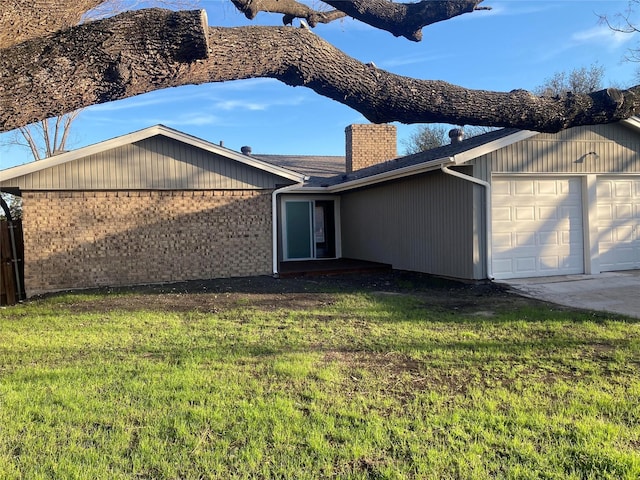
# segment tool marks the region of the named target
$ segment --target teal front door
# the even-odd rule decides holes
[[[313,202],[309,201],[286,201],[285,206],[286,231],[285,246],[286,254],[285,256],[287,260],[302,259],[309,259],[313,258],[313,245],[312,240],[313,236],[313,209],[312,211]]]
[[[284,260],[306,260],[320,258],[335,258],[336,254],[334,200],[287,200],[284,204]]]

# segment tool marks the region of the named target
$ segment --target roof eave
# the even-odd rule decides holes
[[[634,116],[627,119],[621,121],[621,123],[625,125],[638,131],[640,131],[640,117],[636,116]]]
[[[0,171],[0,182],[9,180],[86,157],[129,144],[144,140],[156,135],[162,135],[204,150],[239,162],[244,164],[296,182],[304,182],[304,175],[245,155],[216,145],[198,138],[178,131],[162,125],[156,125],[144,129],[58,155],[41,160],[32,162]]]
[[[162,129],[161,133],[166,136],[209,152],[229,158],[244,164],[296,182],[303,182],[305,179],[305,175],[293,171],[226,148],[176,130],[160,125]]]
[[[453,156],[456,165],[460,165],[466,163],[482,156],[493,152],[497,150],[511,145],[520,141],[525,140],[539,134],[539,132],[524,130],[519,131],[501,138],[486,143],[454,155]]]
[[[339,193],[401,178],[440,169],[444,165],[449,165],[455,163],[453,157],[444,157],[439,159],[386,172],[325,187],[314,187],[302,186],[297,189],[290,190],[286,193]]]

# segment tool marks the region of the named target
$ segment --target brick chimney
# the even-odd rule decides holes
[[[387,124],[354,124],[345,128],[346,140],[346,172],[349,173],[366,167],[393,159],[397,157],[397,149],[396,126]]]

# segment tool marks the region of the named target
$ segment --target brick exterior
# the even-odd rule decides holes
[[[28,295],[63,289],[167,282],[200,279],[271,274],[272,236],[271,199],[270,191],[244,190],[240,191],[111,191],[89,192],[23,192],[23,211],[25,254],[25,285]]]
[[[379,163],[396,158],[397,156],[397,137],[395,125],[381,124],[365,124],[363,125],[351,125],[345,128],[346,144],[346,172],[349,173]]]

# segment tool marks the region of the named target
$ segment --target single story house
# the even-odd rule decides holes
[[[614,124],[573,128],[553,135],[513,129],[501,129],[418,154],[397,158],[395,128],[389,125],[352,125],[346,129],[346,158],[274,156],[239,153],[160,125],[78,150],[0,172],[0,189],[22,195],[26,290],[30,294],[60,289],[254,275],[277,274],[284,262],[347,258],[389,264],[394,268],[470,280],[495,279],[587,273],[640,268],[640,119],[634,118]]]

